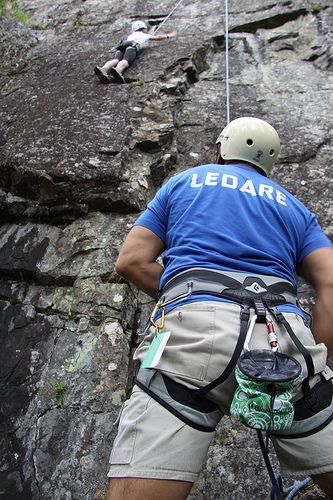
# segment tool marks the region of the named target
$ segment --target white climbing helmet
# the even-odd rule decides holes
[[[138,31],[144,29],[148,29],[147,25],[142,21],[136,21],[132,23],[132,32]]]
[[[269,124],[261,119],[250,117],[242,117],[232,121],[223,129],[215,144],[220,144],[220,153],[223,160],[240,160],[245,161],[258,167],[265,175],[269,174],[278,155],[281,149],[279,137],[275,129]]]

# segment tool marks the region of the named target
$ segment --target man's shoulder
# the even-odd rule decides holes
[[[297,207],[301,210],[305,212],[309,212],[309,210],[297,196],[298,195],[294,194],[282,185],[274,180],[269,178],[270,183],[271,183],[274,188],[279,190],[283,193],[288,196],[289,199],[293,201],[295,207]]]

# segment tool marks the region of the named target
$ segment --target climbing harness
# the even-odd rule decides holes
[[[136,49],[137,52],[138,48],[138,43],[137,43],[133,41],[124,41],[122,40],[116,48],[116,50],[121,50],[119,51],[125,52],[127,48],[132,48]]]
[[[154,31],[154,34],[156,34],[159,30],[167,21],[175,11],[182,2],[184,0],[179,0],[174,7],[162,22]]]
[[[264,277],[260,275],[251,276],[241,275],[242,279],[240,281],[240,273],[225,273],[199,268],[194,268],[177,275],[168,282],[162,290],[160,299],[152,314],[152,324],[156,327],[157,334],[161,329],[161,323],[157,325],[155,317],[158,310],[165,307],[184,298],[201,294],[208,294],[229,299],[240,303],[240,334],[233,354],[224,371],[214,380],[202,388],[193,390],[187,388],[154,369],[148,367],[139,369],[135,382],[144,390],[187,424],[197,429],[208,432],[212,432],[223,415],[216,404],[206,399],[207,394],[216,387],[224,382],[232,373],[241,354],[247,334],[250,315],[250,307],[256,305],[256,317],[260,316],[260,303],[257,291],[261,289],[260,295],[265,297],[265,302],[271,307],[283,303],[296,303],[295,288],[287,281],[270,277]],[[265,283],[262,278],[267,279]],[[163,322],[163,315],[160,320]]]
[[[229,299],[235,302],[248,306],[253,303],[254,298],[264,297],[267,305],[271,307],[283,303],[297,305],[295,287],[288,281],[278,278],[256,274],[251,275],[247,275],[243,273],[219,271],[203,268],[195,267],[177,274],[166,283],[160,293],[159,304],[165,306],[181,300],[186,297],[198,295],[207,294],[222,298]]]
[[[282,500],[282,481],[276,479],[268,455],[268,442],[270,435],[285,438],[295,438],[310,435],[325,427],[333,418],[333,386],[329,374],[327,380],[322,376],[316,376],[320,379],[310,388],[309,381],[315,374],[314,363],[309,352],[297,337],[283,314],[277,308],[284,304],[297,304],[295,288],[288,281],[269,276],[217,271],[203,268],[193,268],[177,275],[167,282],[160,294],[160,298],[151,316],[151,324],[156,328],[156,335],[162,336],[167,306],[192,296],[206,294],[230,300],[240,304],[240,331],[234,351],[224,371],[214,380],[199,389],[190,389],[175,381],[143,361],[136,376],[136,384],[169,411],[189,426],[204,432],[213,432],[223,415],[216,403],[206,398],[209,392],[224,382],[235,371],[236,377],[240,384],[240,392],[249,383],[252,389],[255,382],[262,392],[261,397],[265,401],[256,406],[258,412],[265,414],[265,419],[254,418],[254,426],[251,419],[241,418],[246,425],[256,428],[263,456],[272,484],[272,500]],[[298,361],[291,357],[278,352],[278,339],[274,330],[273,319],[284,328],[304,359],[306,368],[305,379]],[[249,350],[249,344],[255,323],[266,323],[268,340],[271,349]],[[291,404],[290,399],[292,387],[302,384],[303,398]],[[263,420],[265,425],[257,425],[258,420]],[[266,430],[266,443],[261,431]],[[285,408],[279,416],[277,409]],[[241,354],[245,346],[245,354]]]

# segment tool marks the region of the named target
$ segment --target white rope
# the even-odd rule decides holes
[[[226,77],[226,97],[227,119],[227,125],[230,121],[230,102],[229,81],[229,53],[228,55],[229,47],[229,40],[228,17],[228,0],[225,0],[225,55]],[[182,2],[184,0],[179,0],[171,11],[166,17],[160,25],[153,31],[155,35],[159,30],[166,22],[171,16]]]
[[[182,2],[184,0],[179,0],[175,6],[162,22],[156,29],[153,33],[156,34],[166,21],[170,18],[173,13]]]
[[[228,0],[225,0],[225,56],[226,78],[226,97],[227,119],[227,124],[229,124],[230,120],[230,108],[229,87],[229,58],[228,54],[229,46],[229,41],[228,20]]]

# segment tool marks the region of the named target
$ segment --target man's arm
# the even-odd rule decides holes
[[[300,268],[300,274],[308,281],[312,284],[316,292],[316,301],[313,310],[313,332],[316,342],[324,342],[328,349],[329,357],[333,359],[333,248],[322,248],[312,252],[305,257]]]
[[[140,226],[134,226],[128,234],[120,251],[116,264],[116,271],[127,280],[152,297],[156,298],[159,286],[159,281],[164,269],[156,260],[165,249],[165,244],[157,235],[148,229]]]
[[[166,34],[154,35],[150,35],[150,39],[158,41],[158,40],[162,40],[170,38],[175,38],[177,33],[175,32],[177,31],[174,31]]]

